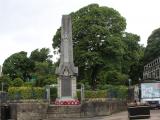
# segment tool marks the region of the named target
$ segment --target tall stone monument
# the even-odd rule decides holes
[[[71,16],[69,15],[63,15],[62,17],[61,34],[61,39],[60,54],[61,52],[60,59],[60,63],[58,68],[56,68],[56,73],[58,76],[58,97],[56,101],[56,104],[74,104],[76,100],[77,97],[76,92],[76,77],[78,73],[78,68],[74,66],[73,57],[73,52],[72,35],[72,29]]]

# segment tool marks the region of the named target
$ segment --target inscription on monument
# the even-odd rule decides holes
[[[71,85],[71,78],[68,76],[64,76],[60,79],[62,80],[61,84],[62,90],[61,92],[63,93],[61,93],[63,97],[71,97],[72,96],[71,89],[72,88]]]

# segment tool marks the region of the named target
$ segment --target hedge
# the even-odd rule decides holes
[[[85,91],[85,98],[106,98],[107,97],[107,93],[106,90],[90,91],[89,90]]]
[[[104,90],[98,90],[94,91],[90,90],[85,90],[84,93],[85,98],[114,98],[121,99],[125,99],[127,98],[127,94],[128,88],[126,86],[122,86],[118,85],[119,86],[111,86]],[[80,91],[77,91],[77,95],[80,100]]]
[[[40,87],[33,87],[27,86],[29,87],[10,87],[8,90],[8,92],[10,99],[44,99],[46,94],[45,93],[45,89]],[[113,86],[105,90],[98,90],[94,91],[90,90],[85,90],[84,93],[85,98],[112,98],[125,99],[127,96],[127,89],[128,91],[127,87],[123,86]],[[57,90],[55,88],[51,88],[51,99],[55,100],[57,97]],[[80,91],[77,91],[77,96],[79,100],[81,96],[81,95]]]
[[[9,98],[12,99],[44,99],[45,97],[45,89],[40,87],[9,87],[8,92]]]

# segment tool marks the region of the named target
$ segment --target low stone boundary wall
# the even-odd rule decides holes
[[[82,104],[78,106],[54,106],[56,105],[49,106],[49,104],[44,102],[40,103],[36,102],[24,103],[9,103],[11,110],[11,119],[16,120],[47,120],[59,118],[68,118],[79,117],[77,118],[83,117],[81,118],[85,117],[104,116],[109,115],[113,113],[126,110],[126,101],[113,100],[111,101],[100,101],[96,100],[98,101],[87,101]]]
[[[84,115],[84,117],[91,116],[89,117],[99,116],[103,116],[110,115],[114,113],[126,110],[127,106],[126,101],[113,100],[111,101],[92,101],[92,102],[90,101],[82,104],[81,109],[81,114],[82,118]]]
[[[46,118],[46,115],[48,107],[48,103],[42,103],[34,102],[30,102],[28,103],[9,103],[9,104],[11,111],[11,119],[16,120],[42,120]]]

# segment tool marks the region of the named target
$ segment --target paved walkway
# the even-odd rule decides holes
[[[69,119],[72,120],[128,120],[128,114],[125,110],[125,112],[122,112],[114,114],[110,116],[98,117],[88,118],[74,119]],[[149,119],[135,119],[138,120],[160,120],[160,110],[151,110],[151,118]]]
[[[100,120],[128,120],[128,113],[126,112],[122,112],[120,113],[114,114],[110,116],[108,116],[102,119],[99,119]],[[160,120],[160,110],[151,110],[151,117],[148,119],[141,119],[142,120]],[[138,120],[138,119],[137,118],[137,120]],[[98,119],[97,119],[97,120],[98,120]],[[140,120],[140,119],[139,119],[139,120]]]

